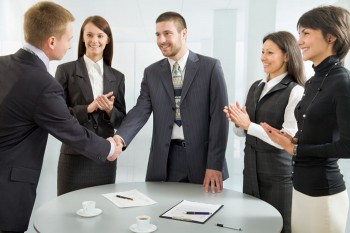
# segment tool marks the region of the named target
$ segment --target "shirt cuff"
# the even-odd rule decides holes
[[[115,147],[113,143],[109,141],[111,145],[111,148],[109,153],[107,157],[107,158],[111,157],[114,153],[115,151]]]

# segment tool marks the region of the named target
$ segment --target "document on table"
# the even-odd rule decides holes
[[[158,203],[153,200],[142,193],[135,189],[132,190],[112,193],[102,194],[102,196],[103,196],[119,207],[122,208],[130,207],[143,206],[151,205],[156,203]]]
[[[174,206],[161,215],[160,216],[160,217],[172,219],[177,220],[193,222],[200,223],[204,223],[211,217],[221,208],[224,206],[220,204],[208,204],[184,200]]]

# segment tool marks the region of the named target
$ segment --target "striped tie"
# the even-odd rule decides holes
[[[182,124],[181,119],[180,108],[181,96],[183,81],[182,73],[179,65],[176,61],[173,66],[172,76],[172,80],[174,88],[175,103],[176,107],[175,116],[175,123],[179,126],[183,125]]]

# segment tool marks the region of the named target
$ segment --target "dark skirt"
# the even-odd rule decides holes
[[[107,161],[102,164],[97,163],[90,159],[82,155],[76,155],[62,154],[61,152],[58,163],[57,178],[57,196],[80,189],[99,185],[110,184],[114,184],[116,176],[116,161],[111,162]]]

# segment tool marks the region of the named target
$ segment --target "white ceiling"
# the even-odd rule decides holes
[[[166,11],[174,11],[178,12],[184,16],[188,25],[187,25],[193,40],[200,38],[210,37],[212,32],[212,20],[214,9],[225,9],[240,8],[244,7],[247,1],[241,0],[123,0],[106,0],[94,1],[76,0],[72,1],[68,0],[61,0],[60,2],[72,12],[76,17],[76,24],[81,26],[82,20],[91,15],[100,15],[106,18],[109,22],[114,31],[119,33],[113,36],[119,41],[154,41],[155,23],[156,18],[162,13]],[[82,5],[84,5],[84,11],[81,11]],[[195,24],[197,27],[190,27]]]
[[[263,1],[263,5],[271,5],[271,2],[276,4],[277,13],[277,17],[283,20],[277,19],[277,24],[282,27],[291,25],[295,25],[297,19],[302,13],[311,8],[323,4],[331,4],[338,2],[350,8],[350,0],[260,0],[53,0],[72,12],[76,19],[74,26],[75,34],[79,33],[80,26],[86,17],[93,15],[100,15],[106,18],[113,30],[115,40],[121,42],[129,42],[133,41],[144,42],[154,41],[155,21],[158,15],[166,11],[176,11],[183,15],[187,21],[189,33],[189,40],[195,41],[212,38],[213,30],[213,16],[215,10],[234,9],[238,9],[238,25],[244,28],[248,19],[249,5],[257,1]],[[17,29],[22,28],[23,15],[26,10],[38,0],[0,0],[0,29],[2,33],[0,35],[0,40],[14,40],[22,37],[22,31]],[[266,8],[255,14],[261,14],[262,22],[265,14],[269,14],[274,9]]]

